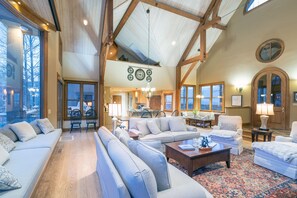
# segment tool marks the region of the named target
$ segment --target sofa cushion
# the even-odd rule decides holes
[[[21,185],[14,175],[11,174],[4,166],[0,166],[0,191],[4,191],[16,189],[23,187]]]
[[[18,139],[15,133],[11,130],[9,125],[8,124],[6,125],[2,128],[0,129],[0,133],[4,134],[5,135],[10,138],[13,142],[17,141]]]
[[[119,139],[124,145],[128,147],[128,141],[131,139],[127,131],[123,130],[124,131],[120,134]]]
[[[210,136],[217,136],[227,138],[233,138],[237,136],[237,132],[236,131],[224,130],[212,130],[212,133],[211,131]]]
[[[141,132],[142,136],[144,136],[150,134],[150,131],[148,127],[147,126],[147,121],[145,120],[140,120],[142,121],[137,121],[136,125],[138,130]]]
[[[157,197],[157,186],[155,178],[153,173],[151,169],[141,160],[136,156],[126,147],[122,143],[118,141],[110,141],[108,144],[108,151],[109,155],[113,162],[116,168],[128,189],[132,197],[140,197],[144,198],[153,197]]]
[[[168,131],[166,131],[161,133],[160,133],[156,135],[154,134],[150,134],[140,138],[140,140],[158,140],[162,142],[162,143],[166,143],[173,142],[174,140],[174,135],[173,137],[172,132]]]
[[[178,132],[171,132],[174,138],[174,141],[181,141],[195,138],[199,138],[200,137],[200,133],[198,132],[182,131]]]
[[[170,131],[174,132],[183,131],[187,131],[187,129],[184,119],[181,117],[174,117],[169,120]]]
[[[130,195],[124,183],[115,167],[108,154],[106,149],[99,138],[98,134],[94,132],[94,134],[96,145],[97,163],[96,170],[98,174],[102,191],[102,197],[127,198],[130,198]]]
[[[107,149],[107,146],[109,142],[109,141],[113,140],[117,140],[117,138],[105,127],[100,127],[98,131],[98,134],[102,142]]]
[[[156,179],[158,191],[160,191],[168,189],[171,187],[171,183],[170,176],[168,170],[167,160],[163,153],[151,147],[140,141],[136,141],[137,143],[136,147],[137,153],[136,155],[141,159],[150,167],[153,172]]]
[[[15,176],[19,181],[22,186],[22,188],[11,191],[6,191],[0,192],[0,198],[23,197],[30,197],[45,165],[48,160],[50,156],[50,152],[51,152],[49,148],[37,148],[39,149],[16,150],[10,151],[10,160],[6,162],[5,166],[9,172]]]
[[[3,134],[0,133],[0,145],[8,152],[9,152],[15,148],[16,146],[16,144],[9,138]]]
[[[9,154],[0,144],[0,165],[3,165],[8,159],[9,161]]]
[[[38,125],[37,120],[32,120],[34,121],[30,122],[30,124],[33,128],[37,135],[42,133],[42,132]]]
[[[37,134],[35,132],[33,128],[28,122],[24,121],[23,122],[13,123],[15,124],[10,124],[10,127],[14,132],[17,136],[20,141],[24,142],[36,137]]]
[[[148,120],[147,123],[147,125],[149,129],[152,134],[157,134],[161,133],[161,131],[158,126],[156,122],[156,120]]]
[[[219,127],[220,127],[221,130],[224,130],[237,131],[237,124],[233,123],[221,122]]]
[[[162,132],[166,131],[170,131],[169,120],[171,119],[167,117],[161,117],[160,119],[159,117],[160,123],[160,129]]]
[[[59,139],[61,135],[62,131],[61,129],[56,129],[52,132],[47,134],[43,134],[43,133],[36,136],[37,137],[26,142],[16,142],[16,148],[13,150],[20,150],[38,148],[47,148],[54,149],[55,146]]]
[[[38,127],[39,127],[42,132],[42,133],[46,134],[55,130],[55,129],[51,123],[48,119],[49,118],[45,118],[43,119],[38,119],[37,122]]]

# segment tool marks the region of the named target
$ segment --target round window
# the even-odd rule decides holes
[[[282,40],[278,39],[271,39],[267,41],[266,41],[259,46],[256,52],[256,57],[258,61],[265,63],[271,62],[275,60],[280,57],[284,50],[284,43]]]

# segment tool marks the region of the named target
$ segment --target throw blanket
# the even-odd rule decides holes
[[[279,158],[287,162],[291,162],[294,158],[297,158],[297,145],[296,143],[280,142],[254,142],[253,144],[252,142],[252,147],[255,148],[262,150]]]

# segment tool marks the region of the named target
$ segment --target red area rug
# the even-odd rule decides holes
[[[238,156],[234,155],[231,155],[231,167],[229,170],[224,162],[215,163],[199,169],[193,173],[193,179],[200,183],[203,186],[216,198],[218,197],[222,198],[226,197],[231,198],[239,197],[250,198],[297,198],[297,180],[293,180],[287,177],[259,166],[253,163],[253,151],[249,150],[244,150],[242,154]],[[169,162],[187,174],[186,170],[179,166],[178,162],[171,159]]]

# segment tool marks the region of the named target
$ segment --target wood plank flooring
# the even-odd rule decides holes
[[[34,198],[93,198],[102,197],[101,193],[99,180],[96,171],[96,153],[93,132],[88,132],[82,131],[82,133],[78,132],[64,132],[61,139],[57,144],[55,149],[41,178],[32,196]]]

